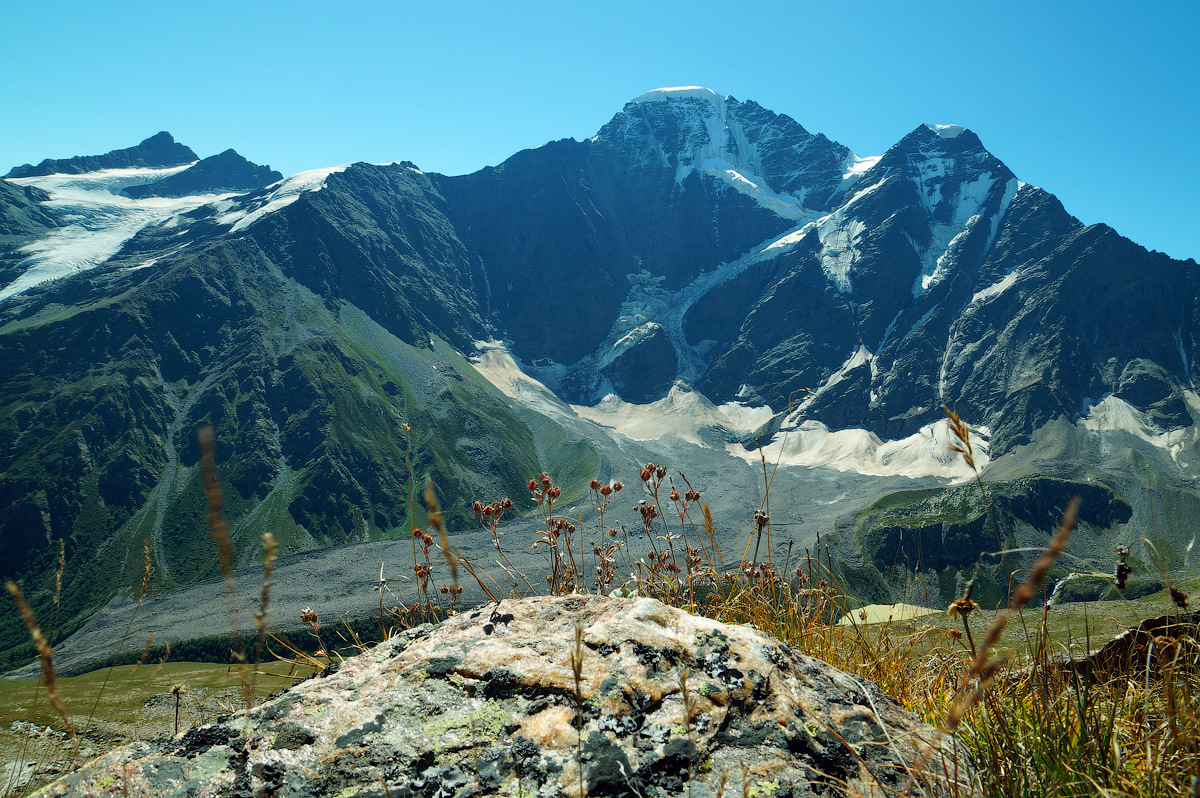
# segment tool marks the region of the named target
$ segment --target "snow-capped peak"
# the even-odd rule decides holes
[[[687,97],[709,100],[715,103],[721,101],[725,98],[709,88],[697,86],[686,86],[682,87],[668,87],[660,88],[641,94],[631,101],[637,103],[669,100]]]
[[[674,168],[676,183],[683,184],[694,172],[714,178],[781,217],[794,221],[808,221],[813,214],[804,207],[804,193],[779,192],[766,177],[760,145],[763,140],[760,120],[754,118],[755,112],[767,113],[704,87],[687,86],[655,89],[638,96],[600,133],[618,140],[636,141],[643,158]],[[801,137],[808,138],[807,131],[787,119]],[[767,138],[783,135],[777,130],[772,130]],[[632,107],[647,106],[631,114]]]
[[[927,124],[924,126],[940,137],[946,139],[951,139],[955,138],[965,131],[964,127],[954,124]]]

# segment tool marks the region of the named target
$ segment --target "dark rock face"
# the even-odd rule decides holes
[[[0,183],[0,241],[11,239],[27,239],[39,234],[50,228],[58,226],[58,222],[53,214],[41,205],[50,198],[44,191],[32,186],[20,186],[4,181]]]
[[[176,142],[169,132],[162,131],[130,148],[114,150],[100,156],[79,156],[67,159],[46,159],[36,166],[26,164],[12,169],[5,177],[17,178],[56,174],[77,174],[105,169],[133,167],[173,167],[196,161],[199,157],[188,147]]]
[[[287,795],[361,794],[375,790],[392,796],[578,794],[652,797],[717,793],[718,784],[735,793],[806,796],[829,793],[950,795],[978,788],[971,761],[955,740],[919,722],[871,684],[850,677],[751,628],[724,625],[671,609],[656,601],[580,596],[509,601],[467,612],[436,626],[413,629],[345,663],[334,675],[301,683],[283,696],[223,723],[191,730],[177,739],[138,744],[110,753],[45,789],[46,795],[101,795],[117,780],[137,794],[218,794],[231,789]],[[576,622],[582,626],[581,679],[577,693],[571,664]],[[681,684],[686,669],[693,710],[686,710]]]
[[[247,160],[231,148],[221,153],[201,160],[185,170],[152,183],[123,188],[122,193],[133,198],[157,197],[175,197],[218,193],[245,192],[264,186],[282,179],[283,175],[267,166],[257,165]]]
[[[758,175],[772,190],[793,192],[818,208],[841,182],[842,163],[850,152],[843,147],[808,133],[798,123],[748,102],[708,95],[665,100],[640,98],[630,103],[592,139],[582,142],[563,140],[514,156],[500,166],[467,176],[436,179],[450,206],[450,217],[472,256],[483,268],[490,310],[518,353],[530,363],[546,358],[575,369],[563,392],[588,401],[598,384],[597,365],[610,362],[609,348],[629,331],[622,323],[622,304],[645,293],[677,292],[702,273],[734,260],[795,224],[735,188],[734,172]],[[661,397],[674,377],[655,381],[658,391],[642,392],[646,399]],[[779,203],[787,213],[804,214],[800,200]],[[548,298],[570,297],[570,308],[547,307]],[[564,319],[570,319],[570,334],[564,334]],[[711,161],[722,158],[720,170]]]
[[[601,370],[601,374],[609,378],[618,394],[627,401],[640,403],[649,402],[659,398],[669,389],[677,373],[677,366],[674,349],[666,332],[660,327],[654,327],[634,344]]]
[[[22,186],[0,179],[0,285],[5,285],[21,274],[20,264],[26,257],[19,249],[61,225],[58,214],[44,205],[49,198],[47,193],[33,186]]]

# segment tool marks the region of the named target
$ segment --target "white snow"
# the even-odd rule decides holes
[[[703,364],[700,352],[689,345],[683,331],[683,318],[697,301],[720,285],[739,276],[754,264],[781,256],[795,248],[816,225],[808,223],[797,227],[780,237],[768,240],[736,260],[720,264],[717,268],[700,274],[690,283],[676,290],[667,289],[663,285],[665,278],[653,276],[646,270],[629,275],[630,288],[600,352],[596,368],[600,369],[657,327],[661,327],[668,335],[676,354],[680,377],[690,380],[698,377]],[[542,379],[549,381],[549,375],[542,373]],[[599,393],[592,398],[599,400],[604,393]]]
[[[818,396],[844,380],[851,371],[864,364],[873,363],[874,356],[865,346],[861,344],[840,368],[831,374],[829,378],[817,389],[813,397]]]
[[[1018,267],[995,283],[973,294],[969,304],[972,305],[986,301],[1003,293],[1014,286],[1022,275],[1022,270]]]
[[[664,398],[648,404],[630,404],[611,393],[594,406],[570,405],[576,414],[636,440],[652,440],[672,435],[699,445],[704,445],[699,436],[700,429],[715,427],[733,431],[750,432],[758,428],[772,417],[773,413],[769,407],[748,407],[735,402],[716,406],[700,393],[675,385]]]
[[[826,467],[878,476],[937,477],[954,480],[968,479],[974,476],[959,454],[950,450],[953,438],[945,419],[921,428],[917,433],[901,440],[885,441],[866,429],[848,429],[832,431],[820,421],[806,420],[797,426],[786,425],[763,449],[768,462],[791,466]],[[987,438],[989,431],[984,427],[972,427],[972,440],[977,465],[981,470],[989,461],[987,454]],[[729,444],[726,449],[732,454],[750,462],[759,462],[759,452],[746,450],[739,444]]]
[[[858,259],[859,252],[856,246],[859,236],[867,231],[866,225],[856,218],[846,219],[846,204],[835,212],[817,221],[816,226],[817,234],[822,246],[820,260],[823,271],[841,293],[846,294],[852,290],[851,273],[854,262]]]
[[[231,224],[231,232],[237,232],[247,228],[265,215],[278,211],[296,201],[302,193],[320,191],[329,175],[346,170],[350,164],[317,169],[300,172],[267,187],[272,190],[268,195],[243,203],[236,209],[228,211],[216,219],[217,224]]]
[[[229,195],[205,195],[177,198],[150,197],[135,200],[118,193],[122,188],[148,183],[181,172],[192,164],[162,169],[143,168],[109,169],[74,175],[63,174],[9,179],[14,184],[41,188],[51,196],[43,205],[61,212],[68,224],[19,249],[25,257],[19,265],[25,269],[18,277],[0,290],[0,302],[42,283],[76,274],[99,266],[121,250],[124,244],[146,226],[153,223],[161,223],[204,204]]]
[[[944,276],[950,260],[976,224],[983,218],[983,207],[995,183],[992,173],[988,170],[972,180],[958,184],[953,195],[954,209],[951,223],[936,222],[931,223],[931,241],[928,247],[918,250],[922,260],[922,269],[914,281],[912,291],[913,297],[919,297]],[[930,214],[941,202],[945,176],[948,164],[953,165],[951,160],[940,158],[930,158],[922,168],[918,183]],[[999,219],[1007,209],[1007,203],[1002,201],[1002,206],[992,221],[992,235],[998,229]],[[1005,189],[1005,197],[1011,191],[1015,194],[1015,188],[1010,180]]]
[[[842,178],[844,180],[856,179],[873,167],[882,157],[882,155],[864,157],[860,157],[851,152],[844,163]]]
[[[758,204],[784,218],[798,221],[812,216],[811,212],[804,208],[800,200],[788,194],[779,194],[770,189],[765,180],[755,175],[745,175],[739,169],[722,158],[707,158],[696,170],[720,180],[727,185],[752,199]]]
[[[1181,363],[1183,368],[1183,374],[1187,375],[1188,387],[1194,390],[1195,388],[1191,375],[1191,370],[1188,356],[1184,348],[1182,332],[1180,327],[1173,336],[1177,346],[1178,353],[1181,359]]]
[[[1118,397],[1108,394],[1099,403],[1092,406],[1087,414],[1076,423],[1084,428],[1093,431],[1123,431],[1166,451],[1177,461],[1184,450],[1194,448],[1200,438],[1200,426],[1193,424],[1187,427],[1164,430],[1148,418],[1144,413]],[[1200,398],[1192,390],[1184,390],[1184,400],[1194,415],[1200,410]]]
[[[715,406],[702,394],[677,386],[672,388],[667,397],[646,405],[629,404],[611,393],[594,406],[567,405],[542,383],[525,373],[503,343],[496,341],[475,342],[477,355],[470,360],[475,369],[501,392],[525,406],[551,418],[583,418],[637,440],[656,439],[672,435],[702,446],[698,433],[701,428],[714,427],[736,432],[750,432],[765,424],[774,414],[768,406],[751,407],[737,401]]]
[[[655,89],[644,93],[634,98],[632,102],[636,103],[661,101],[684,97],[690,97],[708,100],[715,102],[723,100],[722,96],[708,88],[697,86],[685,86],[681,87],[667,87]]]
[[[693,102],[680,106],[676,112],[686,132],[681,151],[673,154],[676,161],[676,182],[681,184],[694,172],[710,176],[752,199],[761,206],[782,217],[793,221],[810,220],[814,215],[803,207],[804,191],[797,195],[776,192],[762,176],[763,168],[757,145],[750,142],[737,115],[730,113],[729,98],[703,87],[687,86],[657,89],[638,96],[631,103],[658,102],[685,98],[703,100],[700,111]],[[668,166],[671,158],[659,142],[649,147],[643,147],[643,156]]]
[[[964,127],[953,124],[926,124],[927,128],[935,133],[940,137],[946,139],[954,139],[966,130]]]
[[[507,396],[537,412],[555,419],[585,419],[634,440],[655,440],[671,436],[705,447],[699,431],[710,428],[738,433],[754,432],[773,417],[772,408],[735,402],[715,405],[700,393],[676,384],[664,398],[648,404],[631,404],[610,393],[593,406],[567,405],[540,382],[523,372],[504,344],[496,341],[476,342],[478,354],[471,361],[478,372]],[[899,441],[884,441],[865,429],[830,430],[822,423],[809,420],[797,425],[786,423],[783,431],[775,434],[764,448],[768,461],[786,466],[827,467],[870,475],[965,479],[974,475],[949,447],[953,439],[944,420],[926,426],[913,435]],[[987,463],[987,427],[972,427],[976,461],[981,470]],[[731,455],[757,465],[760,455],[737,444],[727,444],[724,449]],[[843,372],[871,358],[863,346],[848,359]]]
[[[991,229],[987,247],[989,251],[995,243],[998,235],[1000,223],[1003,221],[1012,202],[1023,185],[1015,176],[1006,183],[1005,192],[1002,196],[999,211],[991,218]]]

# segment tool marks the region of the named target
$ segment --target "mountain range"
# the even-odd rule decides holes
[[[411,163],[359,163],[283,176],[230,150],[204,159],[162,132],[127,150],[16,167],[0,182],[0,541],[3,576],[22,580],[38,609],[49,610],[60,539],[70,564],[63,600],[66,634],[139,583],[144,539],[155,563],[152,591],[180,589],[218,574],[206,524],[194,431],[212,423],[238,563],[253,564],[262,532],[273,531],[286,554],[406,535],[425,515],[414,495],[430,479],[457,530],[475,526],[472,500],[526,495],[525,480],[546,469],[581,503],[592,476],[628,478],[638,457],[671,452],[705,470],[716,488],[760,469],[760,455],[792,475],[792,495],[770,500],[795,511],[794,542],[826,535],[841,549],[847,580],[866,597],[885,597],[895,582],[916,578],[947,602],[970,575],[990,574],[992,595],[1006,579],[985,555],[996,542],[944,420],[947,405],[974,425],[976,452],[1012,546],[1041,545],[1070,494],[1085,496],[1078,553],[1105,564],[1114,545],[1160,535],[1158,545],[1138,549],[1144,568],[1186,569],[1198,509],[1196,357],[1200,356],[1200,274],[1196,263],[1145,250],[1105,225],[1081,225],[1052,194],[1020,180],[967,128],[922,123],[881,156],[865,157],[758,104],[690,86],[635,97],[590,139],[553,141],[468,176],[428,174]],[[9,664],[28,654],[18,616],[0,613],[0,648]],[[820,474],[857,473],[848,496],[825,496]],[[752,509],[762,495],[720,499],[731,513]],[[726,537],[741,535],[750,516],[724,518]]]

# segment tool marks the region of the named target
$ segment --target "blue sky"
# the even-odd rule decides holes
[[[591,137],[628,99],[659,86],[703,85],[785,114],[864,155],[880,154],[921,122],[963,124],[1022,179],[1053,192],[1085,223],[1104,221],[1143,246],[1200,260],[1200,58],[1195,54],[1200,2],[754,2],[429,2],[93,2],[4,3],[0,11],[0,109],[0,172],[16,164],[127,147],[164,128],[205,157],[229,147],[285,173],[353,161],[412,160],[425,170],[460,174],[500,162],[518,150],[563,137]]]

